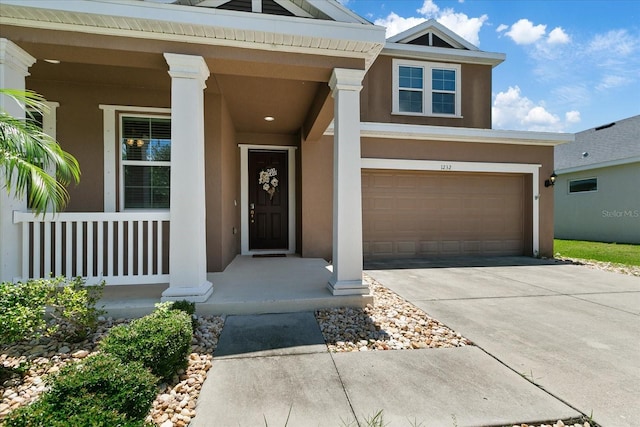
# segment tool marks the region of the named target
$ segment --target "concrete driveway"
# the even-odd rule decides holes
[[[486,352],[568,405],[589,416],[603,426],[636,426],[640,424],[640,278],[596,270],[580,266],[516,257],[488,259],[464,259],[442,262],[393,262],[370,264],[367,273],[435,318],[461,333]]]

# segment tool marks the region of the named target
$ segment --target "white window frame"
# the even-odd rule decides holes
[[[392,114],[396,115],[417,116],[452,118],[462,118],[461,111],[461,64],[429,62],[400,59],[393,59],[392,64]],[[423,69],[423,113],[407,112],[400,111],[399,92],[400,94],[399,79],[399,68],[403,66]],[[434,91],[432,88],[432,69],[450,70],[455,71],[456,79],[455,84],[456,88],[455,93],[455,114],[432,113],[432,95],[434,92],[439,93],[444,91]]]
[[[596,176],[591,176],[593,177],[576,178],[567,180],[567,194],[571,195],[582,194],[589,194],[598,192],[598,177]],[[596,190],[578,191],[571,191],[571,183],[577,181],[586,181],[589,180],[595,180],[596,184]]]
[[[143,118],[156,118],[165,119],[171,121],[171,116],[155,114],[133,113],[123,112],[118,115],[118,121],[119,131],[117,141],[118,151],[119,181],[119,204],[121,212],[128,211],[139,211],[152,212],[157,211],[164,212],[169,211],[169,208],[125,208],[124,167],[127,166],[162,166],[171,167],[171,161],[150,161],[128,160],[123,160],[122,139],[123,141],[123,119],[128,117]]]

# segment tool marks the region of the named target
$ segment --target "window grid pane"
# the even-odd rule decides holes
[[[156,118],[132,117],[123,117],[122,154],[122,160],[170,161],[171,127],[170,119]]]
[[[416,89],[423,89],[423,69],[419,67],[415,67],[399,66],[399,84],[401,88]]]
[[[414,91],[400,90],[399,95],[399,108],[401,112],[422,113],[423,111],[423,96],[422,92],[418,91]]]
[[[124,208],[169,208],[170,184],[170,166],[138,166],[124,165],[124,186],[125,204]]]
[[[432,95],[432,112],[435,114],[455,114],[455,95],[448,93],[442,93],[434,92]]]
[[[434,69],[432,71],[432,90],[443,91],[447,91],[456,92],[455,84],[456,78],[454,70]]]

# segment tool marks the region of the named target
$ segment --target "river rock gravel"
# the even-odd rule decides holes
[[[96,332],[80,343],[70,343],[57,340],[53,337],[45,337],[0,348],[0,363],[7,368],[13,368],[14,374],[7,378],[0,379],[0,423],[10,412],[35,400],[46,388],[46,378],[60,370],[66,364],[80,360],[96,352],[98,343],[113,326],[130,322],[126,319],[101,318]],[[188,358],[188,367],[174,377],[170,383],[160,384],[158,396],[154,402],[147,420],[163,427],[186,427],[195,415],[195,405],[208,370],[212,364],[212,356],[217,344],[219,336],[224,324],[224,318],[219,316],[203,316],[198,318],[198,326],[194,332],[191,353]]]
[[[363,309],[351,308],[342,308],[318,310],[315,315],[330,352],[338,352],[388,350],[401,350],[446,347],[460,347],[471,345],[470,341],[441,323],[365,274],[364,279],[368,283],[375,301]]]

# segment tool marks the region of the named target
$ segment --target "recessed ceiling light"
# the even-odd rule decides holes
[[[264,119],[266,121],[271,122],[275,120],[275,118],[271,116],[265,116]]]
[[[60,60],[52,59],[44,59],[45,62],[52,64],[60,64],[61,61]]]

